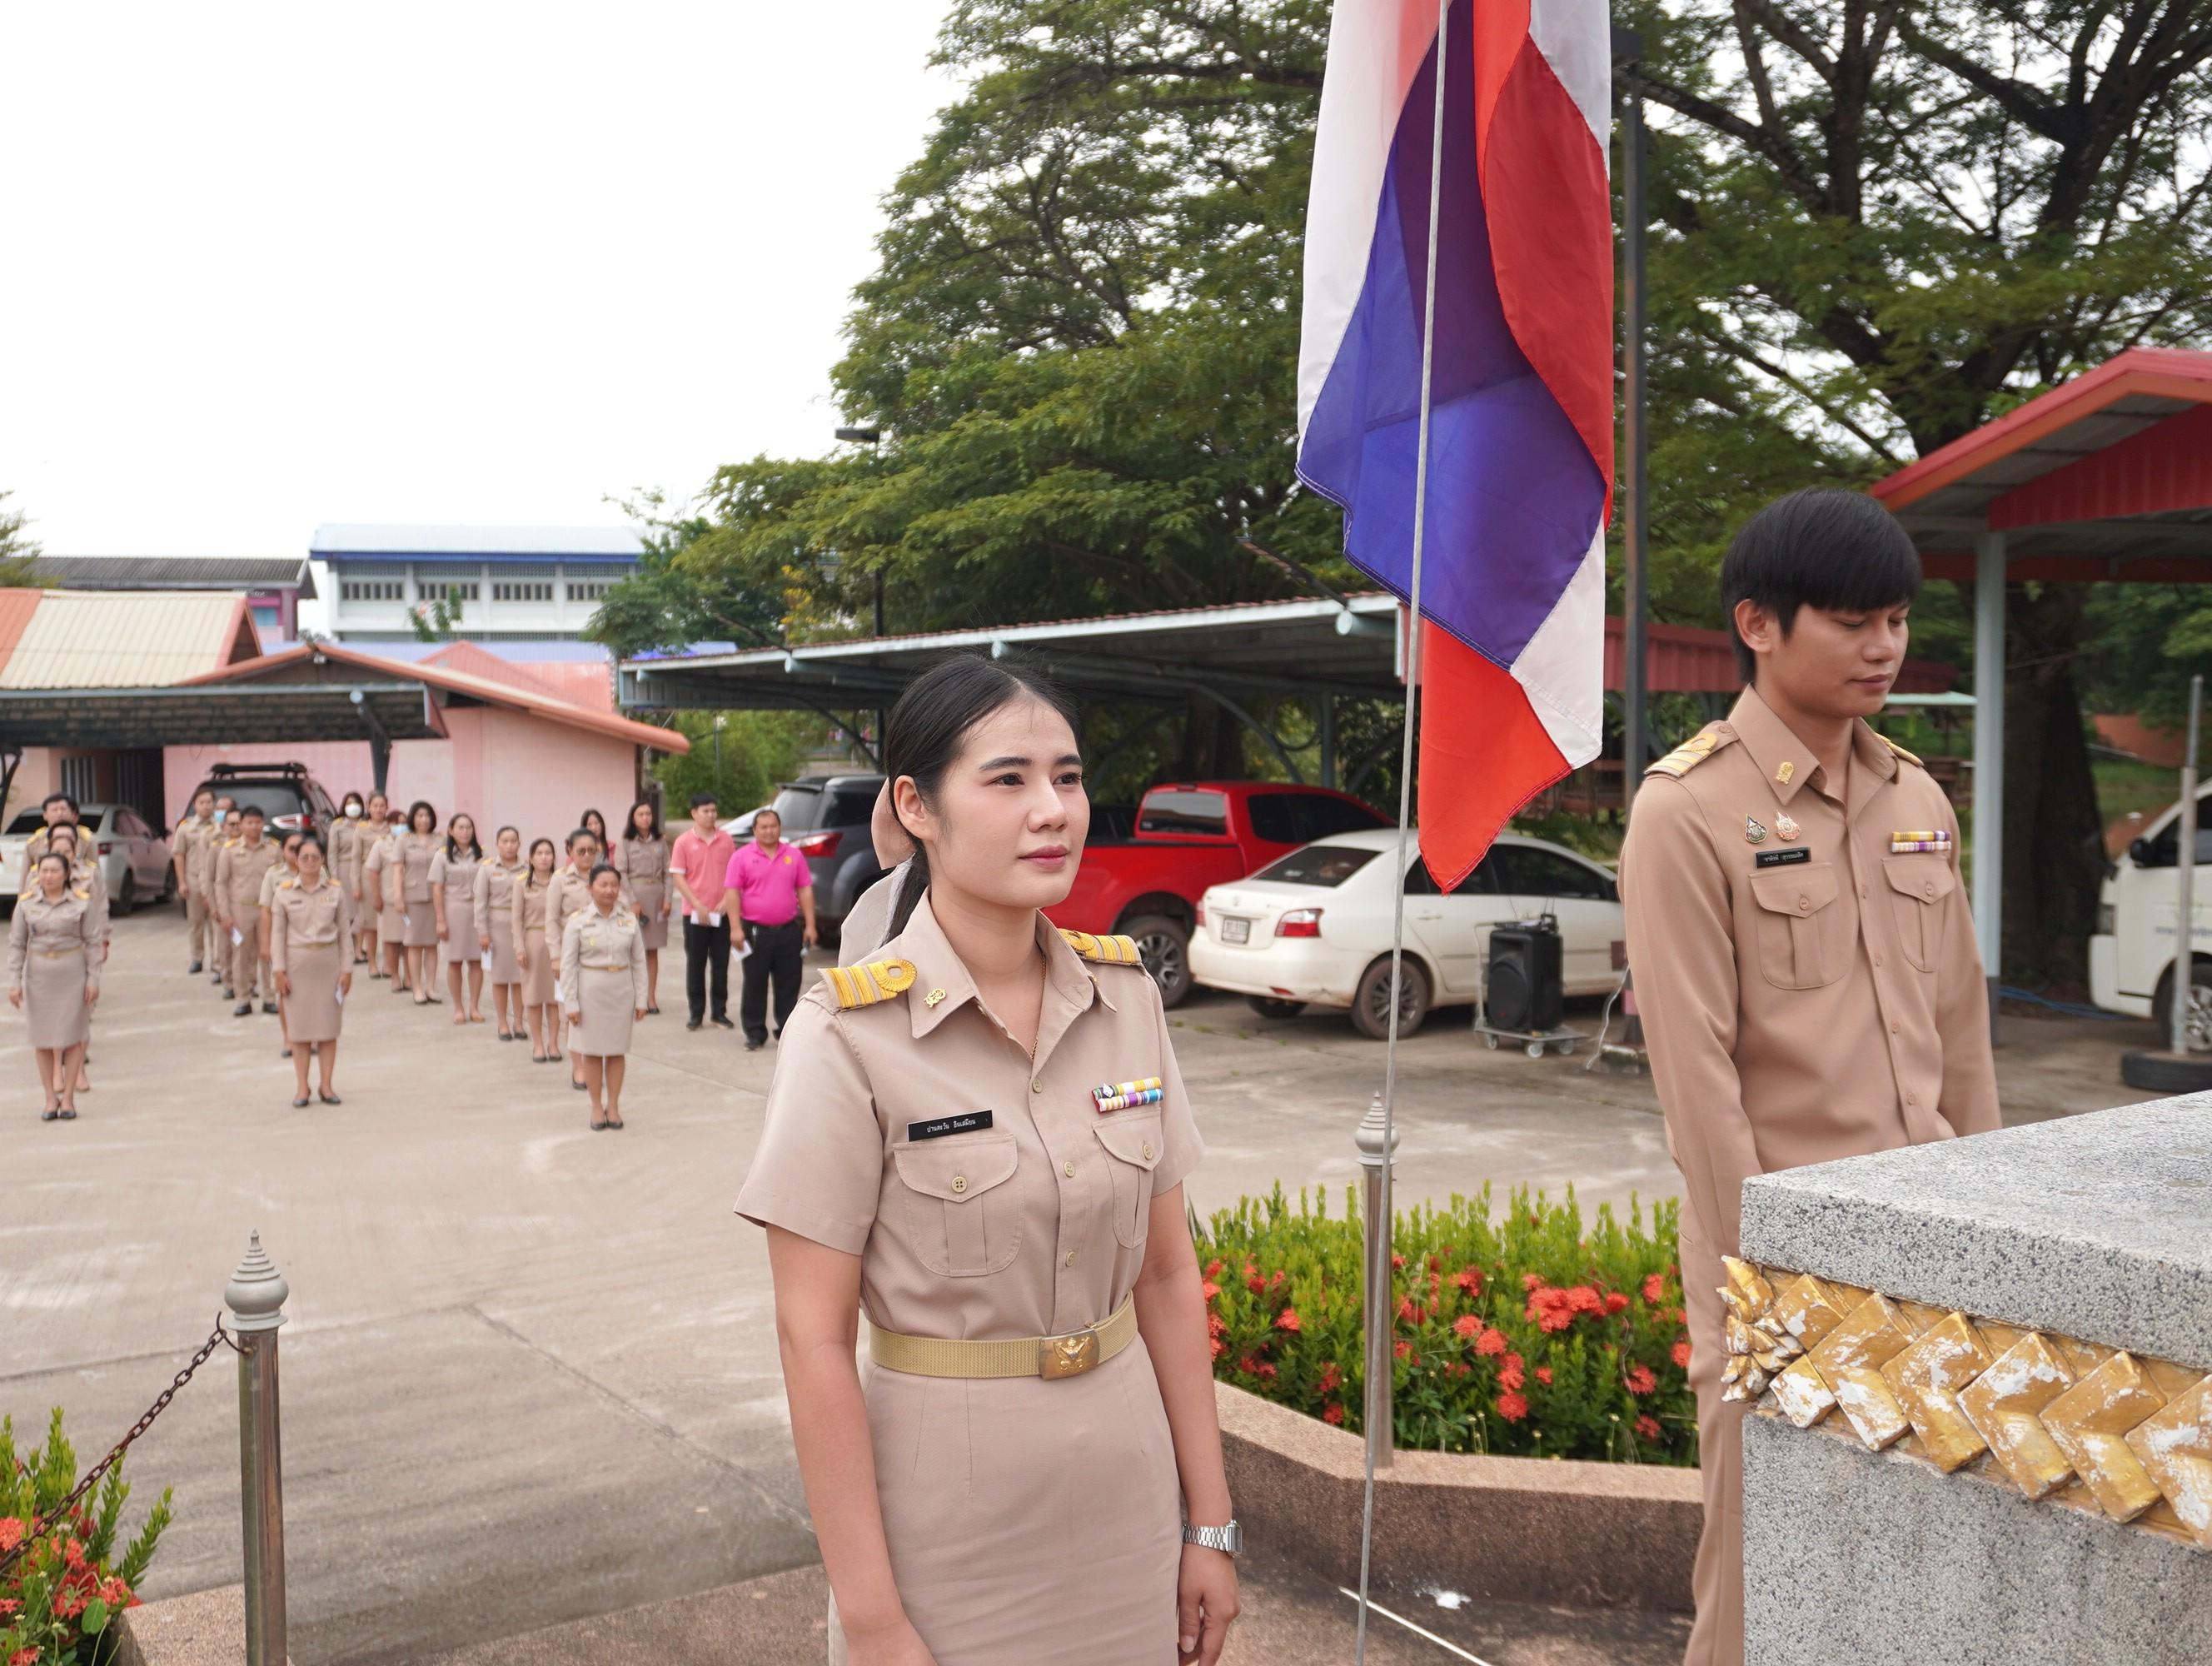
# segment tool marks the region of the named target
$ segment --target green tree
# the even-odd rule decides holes
[[[710,548],[683,562],[685,553],[724,537],[724,530],[703,515],[672,515],[662,494],[651,490],[620,505],[630,520],[647,527],[638,570],[611,588],[581,635],[608,648],[618,657],[681,648],[702,640],[732,639],[742,646],[772,645],[782,640],[781,596],[733,579]]]
[[[2212,176],[2201,138],[2212,115],[2212,0],[1878,0],[1839,7],[1770,0],[1646,0],[1632,9],[1647,45],[1646,87],[1667,115],[1656,136],[1652,312],[1688,368],[1759,391],[1760,420],[1818,440],[1852,476],[1868,479],[1931,450],[2129,345],[2202,340],[2212,269]],[[2027,975],[2078,980],[2095,897],[2098,819],[2075,672],[2090,593],[2083,587],[2016,584],[2009,591],[2005,934],[2009,964]],[[1654,427],[1666,433],[1676,413],[1661,406]]]
[[[662,788],[670,819],[687,815],[691,797],[702,792],[714,794],[725,819],[768,802],[781,782],[795,776],[810,747],[821,737],[824,725],[807,714],[763,711],[683,711],[664,720],[692,741],[689,754],[662,756],[652,771]]]
[[[28,518],[5,502],[13,495],[11,490],[0,489],[0,587],[50,587],[52,581],[40,575],[36,562],[42,551],[40,544],[27,536]]]

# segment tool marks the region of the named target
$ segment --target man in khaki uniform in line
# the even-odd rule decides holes
[[[240,835],[222,843],[217,854],[215,888],[219,927],[223,933],[238,933],[236,942],[229,944],[231,976],[228,991],[237,1002],[233,1016],[251,1014],[260,963],[259,905],[263,879],[270,867],[281,860],[281,843],[264,837],[264,812],[250,805],[241,812]],[[264,1011],[275,1012],[274,990],[265,990]]]
[[[191,814],[177,824],[173,842],[173,860],[179,891],[184,897],[190,938],[190,973],[203,970],[212,912],[210,906],[214,849],[219,827],[213,816],[214,794],[204,787],[193,797]]]
[[[1992,1129],[2000,1126],[1984,976],[1960,875],[1958,823],[1941,789],[1916,759],[1870,729],[1904,660],[1920,562],[1907,538],[1878,504],[1857,493],[1810,489],[1778,500],[1746,524],[1726,555],[1721,581],[1748,686],[1730,713],[1650,769],[1635,804],[1620,870],[1631,963],[1671,1152],[1684,1178],[1680,1253],[1699,1427],[1705,1523],[1693,1570],[1697,1610],[1687,1666],[1735,1666],[1743,1657],[1741,1407],[1721,1402],[1723,1256],[1737,1254],[1741,1183],[1765,1172]]]

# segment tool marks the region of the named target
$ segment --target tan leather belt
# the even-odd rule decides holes
[[[85,952],[82,945],[75,945],[63,949],[36,949],[33,952],[40,958],[58,958],[81,955]]]
[[[1121,1352],[1138,1335],[1133,1296],[1100,1324],[1059,1335],[999,1340],[957,1340],[915,1337],[870,1326],[869,1356],[878,1366],[908,1374],[952,1378],[1063,1377],[1083,1374]]]
[[[580,963],[580,970],[609,972],[622,971],[625,972],[630,970],[629,963]]]

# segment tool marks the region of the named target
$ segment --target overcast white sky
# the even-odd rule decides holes
[[[295,555],[322,521],[615,524],[606,496],[653,484],[688,496],[721,461],[821,452],[838,420],[827,381],[851,287],[870,270],[878,201],[955,88],[924,63],[944,8],[935,0],[575,3],[180,4],[0,5],[0,483],[51,553]]]

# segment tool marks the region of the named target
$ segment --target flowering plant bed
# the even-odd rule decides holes
[[[0,1574],[0,1666],[104,1666],[118,1651],[119,1627],[112,1623],[121,1610],[138,1604],[136,1591],[171,1516],[168,1491],[154,1505],[137,1537],[114,1556],[120,1514],[130,1491],[118,1461],[87,1499],[46,1528]],[[63,1433],[63,1412],[54,1409],[45,1445],[18,1456],[11,1420],[0,1418],[0,1557],[17,1550],[41,1517],[58,1506],[77,1485],[75,1454]]]
[[[1686,1373],[1689,1355],[1675,1247],[1677,1205],[1656,1205],[1648,1230],[1638,1203],[1624,1225],[1605,1205],[1586,1227],[1571,1188],[1563,1203],[1517,1189],[1497,1219],[1487,1185],[1476,1197],[1400,1213],[1394,1237],[1394,1439],[1401,1449],[1694,1466],[1697,1462],[1696,1410]],[[1195,1227],[1218,1379],[1354,1432],[1363,1427],[1362,1236],[1356,1190],[1347,1187],[1345,1214],[1330,1218],[1325,1193],[1300,1191],[1294,1207],[1278,1185],[1267,1199],[1247,1198]]]

